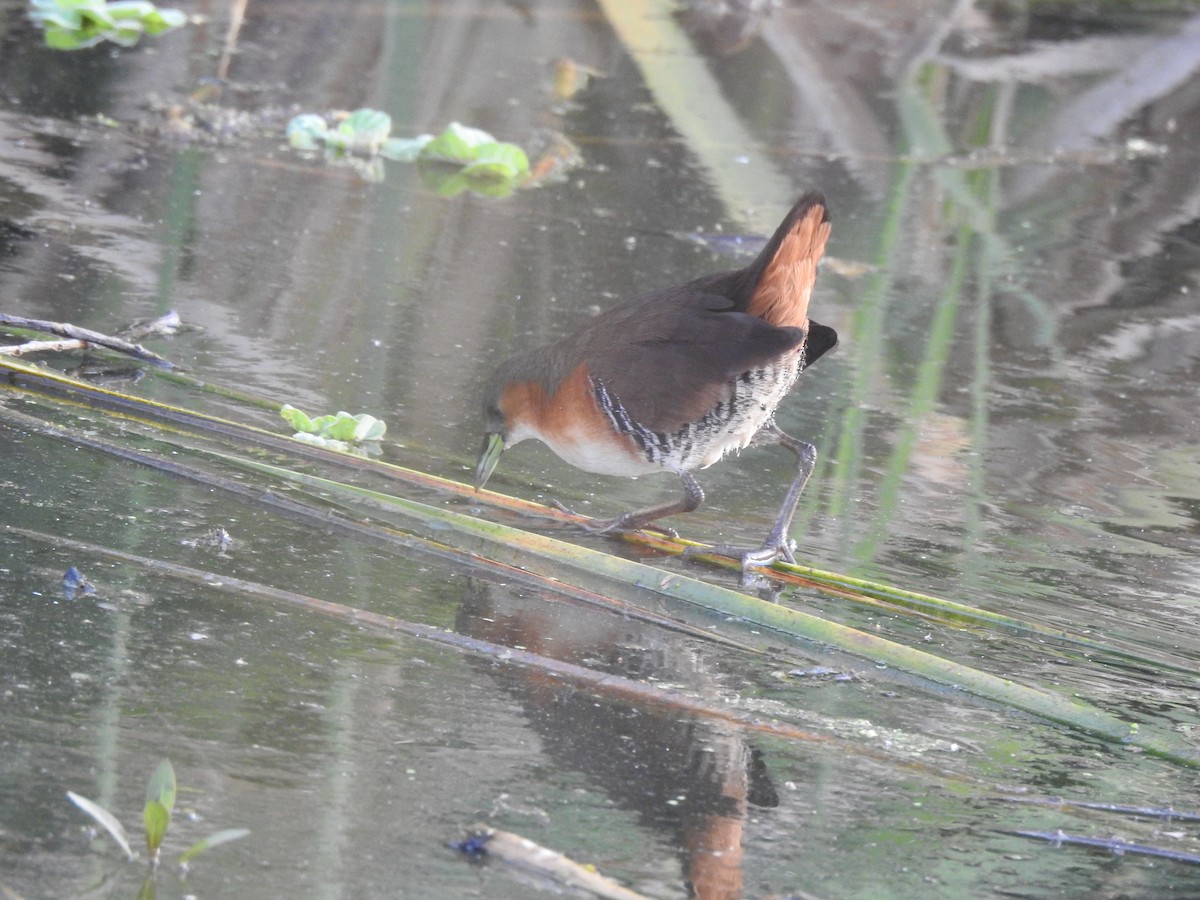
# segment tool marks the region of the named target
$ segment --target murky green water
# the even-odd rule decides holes
[[[0,311],[113,332],[173,308],[192,329],[148,344],[202,379],[320,411],[369,411],[389,422],[388,460],[465,480],[478,445],[477,397],[497,363],[511,352],[566,333],[618,298],[734,265],[806,188],[827,193],[835,229],[812,315],[840,331],[841,347],[810,370],[778,415],[782,428],[817,443],[822,458],[797,520],[803,561],[1119,644],[1144,659],[1128,665],[1003,632],[951,628],[805,590],[785,593],[783,602],[1024,683],[1064,692],[1197,747],[1198,585],[1200,294],[1200,38],[1187,13],[1124,13],[1104,18],[1036,7],[1023,20],[954,15],[954,7],[867,9],[784,4],[747,39],[703,39],[661,3],[252,3],[229,51],[225,5],[184,6],[203,20],[130,49],[49,52],[15,0],[0,0]],[[166,856],[223,827],[250,827],[252,836],[201,856],[184,882],[171,864],[158,878],[158,897],[525,897],[547,885],[503,865],[473,865],[446,846],[476,820],[531,837],[651,897],[1197,896],[1200,867],[1028,840],[1004,832],[1056,829],[1200,854],[1195,823],[1003,803],[1009,792],[1197,811],[1196,771],[813,645],[796,645],[632,589],[621,598],[787,656],[761,657],[581,604],[523,577],[430,549],[376,540],[45,432],[48,421],[130,449],[161,446],[147,426],[8,389],[0,392],[0,526],[0,582],[0,895],[136,897],[143,876],[65,798],[70,789],[113,809],[138,841],[145,780],[163,755],[173,759],[181,789]],[[388,162],[378,183],[287,149],[282,130],[293,113],[383,108],[404,136],[463,122],[530,147],[556,131],[577,145],[582,162],[561,178],[504,198],[438,196],[414,165]],[[786,722],[816,738],[784,737],[629,696],[272,599],[253,585],[294,592],[657,684],[714,707]],[[785,453],[761,448],[700,473],[709,500],[678,527],[695,539],[755,543],[768,528],[793,465]],[[671,495],[675,479],[608,480],[572,470],[540,446],[507,452],[492,485],[604,515]],[[280,430],[275,416],[152,378],[111,387]],[[603,73],[569,100],[552,93],[559,56]],[[70,565],[86,573],[97,593],[66,600],[60,582]],[[654,565],[732,584],[724,574],[651,557]],[[587,537],[585,545],[636,556],[621,543]],[[78,353],[43,358],[70,369]]]

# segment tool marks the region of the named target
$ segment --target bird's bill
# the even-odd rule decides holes
[[[477,491],[485,485],[496,466],[505,448],[505,439],[500,433],[491,433],[485,436],[485,442],[476,467],[475,473],[474,484]]]

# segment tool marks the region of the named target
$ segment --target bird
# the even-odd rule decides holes
[[[781,559],[794,563],[794,544],[789,533],[795,510],[817,460],[815,445],[786,434],[774,422],[775,411],[802,371],[837,344],[836,330],[808,319],[808,307],[831,228],[824,196],[811,191],[799,198],[756,258],[743,268],[707,275],[681,285],[652,290],[610,308],[564,339],[514,355],[501,364],[482,394],[484,442],[473,477],[477,492],[486,484],[504,451],[527,439],[539,439],[564,461],[589,473],[633,477],[663,471],[678,475],[684,491],[680,499],[590,522],[590,530],[601,533],[653,529],[674,533],[654,523],[665,517],[696,510],[705,496],[691,471],[710,467],[729,452],[764,444],[780,444],[795,453],[798,468],[771,529],[760,547],[743,550],[719,546],[712,549],[741,559],[743,575]]]

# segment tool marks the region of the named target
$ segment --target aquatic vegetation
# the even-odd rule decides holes
[[[391,119],[387,113],[367,108],[363,108],[344,116],[331,127],[324,117],[316,114],[302,114],[293,118],[286,127],[290,145],[297,149],[309,151],[319,149],[323,146],[336,151],[361,153],[367,155],[379,154],[393,158],[391,148],[384,147],[390,139]]]
[[[174,806],[177,788],[176,776],[172,765],[168,759],[163,759],[148,780],[143,816],[146,844],[149,854],[149,863],[152,870],[158,867],[161,848],[169,827]],[[99,804],[69,790],[66,795],[77,807],[86,813],[112,837],[131,862],[136,858],[125,830],[116,816]],[[250,833],[247,829],[237,828],[217,832],[195,843],[181,854],[178,862],[183,866],[200,854],[221,844],[244,837]]]
[[[308,152],[324,149],[328,160],[354,165],[371,181],[383,177],[378,158],[423,164],[422,173],[426,181],[440,193],[449,196],[465,190],[492,196],[506,196],[530,175],[529,159],[525,151],[517,145],[499,141],[488,132],[453,122],[439,135],[422,134],[412,138],[391,137],[391,117],[385,112],[363,108],[348,114],[331,124],[325,117],[311,113],[295,116],[286,127],[289,144],[297,150]]]
[[[333,449],[353,452],[361,445],[379,441],[385,435],[387,426],[385,422],[365,413],[353,415],[342,410],[334,415],[325,415],[313,418],[290,404],[285,404],[280,410],[280,415],[291,424],[296,431],[293,437],[304,442]]]
[[[134,46],[143,34],[156,35],[187,23],[187,16],[178,9],[160,9],[148,0],[31,0],[30,17],[44,29],[46,45],[54,49],[71,50],[90,47],[107,40],[123,46]]]

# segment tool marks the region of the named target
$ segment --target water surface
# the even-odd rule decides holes
[[[956,629],[802,590],[783,602],[1026,683],[1063,692],[1196,745],[1198,567],[1200,319],[1198,20],[1182,13],[1035,11],[1012,21],[950,4],[907,4],[850,15],[838,4],[785,5],[760,22],[709,28],[658,3],[252,3],[231,45],[225,6],[185,6],[203,20],[130,49],[46,50],[17,0],[0,0],[0,311],[112,331],[173,308],[193,330],[150,344],[199,378],[319,411],[369,411],[389,422],[388,460],[465,480],[478,444],[478,396],[496,364],[512,352],[567,333],[619,298],[740,264],[804,189],[825,191],[835,227],[812,313],[842,336],[779,410],[780,426],[819,445],[821,461],[797,519],[802,561],[1120,644],[1167,667],[1119,664],[1003,633]],[[782,663],[590,608],[530,582],[425,551],[381,544],[49,435],[37,423],[58,423],[110,441],[157,441],[144,426],[8,391],[0,395],[0,523],[33,531],[0,537],[0,886],[22,897],[135,896],[145,870],[121,857],[64,798],[69,789],[103,802],[135,833],[146,777],[168,755],[182,784],[167,856],[220,827],[248,826],[252,836],[200,858],[186,881],[164,870],[158,896],[523,897],[544,886],[502,866],[468,864],[446,845],[475,820],[531,837],[651,897],[731,897],[1194,896],[1200,889],[1194,865],[1031,842],[1003,831],[1058,830],[1200,852],[1192,824],[1015,805],[994,799],[1007,792],[1193,810],[1195,771],[847,656],[681,609],[645,591],[625,598],[745,641],[786,647]],[[562,178],[503,198],[437,195],[414,166],[387,162],[382,182],[287,150],[282,131],[292,113],[363,107],[387,110],[401,135],[440,130],[455,119],[530,147],[555,132],[577,145],[581,163]],[[821,738],[795,741],[569,684],[538,671],[294,608],[218,583],[221,576],[297,592],[674,688],[704,703],[790,722]],[[700,474],[709,500],[678,526],[696,539],[754,543],[766,532],[793,465],[785,453],[759,448]],[[675,479],[591,477],[529,443],[504,455],[495,488],[604,515],[672,495]],[[275,416],[149,378],[112,387],[281,430]],[[569,100],[553,94],[554,61],[565,56],[602,74]],[[101,547],[212,573],[208,585],[103,554]],[[98,589],[67,601],[60,580],[73,565]],[[652,557],[653,564],[732,585],[727,575]],[[646,555],[605,538],[571,538],[614,553]],[[218,526],[235,538],[226,550],[208,540]]]

